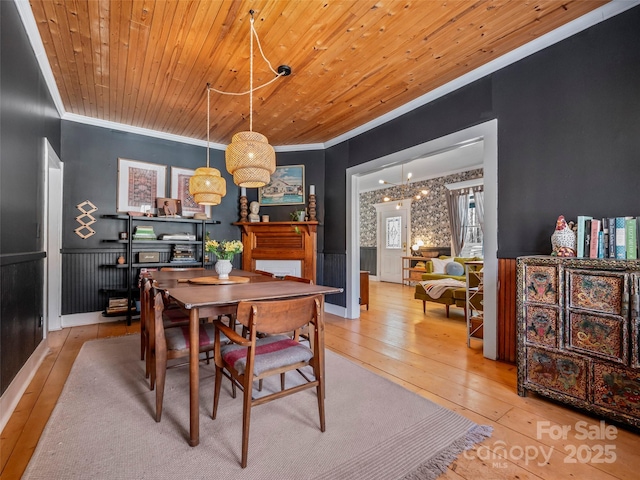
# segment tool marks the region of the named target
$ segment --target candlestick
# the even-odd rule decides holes
[[[311,221],[316,221],[316,195],[314,194],[310,194],[309,197],[309,205],[308,209],[309,219]]]
[[[247,222],[248,210],[247,203],[247,199],[245,195],[240,196],[240,222]],[[242,186],[240,190],[245,190]]]

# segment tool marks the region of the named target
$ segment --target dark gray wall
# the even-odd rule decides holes
[[[636,7],[362,135],[323,151],[278,154],[278,164],[306,164],[307,184],[317,184],[320,218],[324,227],[319,244],[322,282],[329,285],[346,286],[346,196],[345,169],[492,119],[498,118],[498,256],[505,259],[531,253],[548,253],[550,232],[559,213],[571,219],[580,214],[599,216],[638,215],[640,208],[632,198],[639,186],[637,160],[640,141],[640,7]],[[41,138],[47,135],[65,163],[65,209],[63,246],[67,251],[101,249],[100,240],[114,235],[119,228],[99,220],[96,236],[84,242],[73,234],[77,203],[90,199],[101,209],[95,214],[114,213],[118,157],[192,168],[205,164],[204,149],[93,127],[64,123],[62,147],[57,116],[49,98],[13,3],[0,1],[2,61],[1,76],[2,109],[0,253],[4,264],[13,261],[6,254],[40,251],[37,227],[41,221],[39,179],[35,175],[41,155]],[[237,219],[237,189],[229,179],[227,198],[214,211],[221,235],[238,238],[239,231],[230,224]],[[289,208],[273,206],[272,218],[287,220]],[[222,167],[223,152],[213,152],[213,164]],[[328,301],[344,305],[345,295],[336,295]]]
[[[498,118],[498,257],[513,258],[526,254],[549,254],[550,238],[557,216],[561,214],[570,219],[582,214],[598,217],[628,215],[640,216],[640,206],[632,199],[640,183],[638,156],[640,143],[640,6],[630,10],[475,82],[382,126],[327,150],[326,182],[347,168],[458,131],[494,118]],[[336,252],[345,251],[344,212],[346,207],[344,180],[340,179],[327,194],[327,231],[338,232],[325,242],[325,248]]]
[[[0,2],[0,237],[0,394],[4,392],[19,370],[42,339],[40,317],[43,313],[43,263],[45,255],[42,239],[44,181],[43,172],[43,138],[48,138],[56,152],[60,153],[60,125],[59,118],[37,63],[14,2]]]
[[[69,314],[100,310],[106,305],[108,292],[95,292],[119,284],[110,269],[100,268],[104,263],[113,264],[119,253],[113,252],[124,248],[122,244],[108,244],[103,240],[116,239],[125,222],[103,218],[102,215],[116,213],[116,198],[118,175],[118,158],[148,162],[167,166],[166,195],[170,197],[170,166],[194,169],[206,165],[206,148],[66,121],[62,121],[62,157],[65,163],[63,246],[63,285],[62,314]],[[232,224],[239,220],[239,190],[226,170],[223,151],[211,149],[210,166],[219,169],[227,184],[227,192],[220,205],[212,207],[212,218],[221,223],[208,228],[212,237],[218,239],[240,239],[240,229]],[[303,151],[276,153],[278,165],[305,165],[305,185],[315,184],[319,200],[324,188],[324,151]],[[73,232],[79,225],[75,219],[80,213],[75,206],[86,200],[91,201],[98,209],[93,215],[98,221],[91,226],[97,233],[85,240]],[[289,213],[300,206],[261,207],[260,213],[270,215],[272,221],[290,221]],[[257,189],[247,189],[248,201],[257,200]],[[318,250],[323,251],[323,226],[319,229]],[[324,215],[323,201],[319,201],[318,217],[321,222]],[[322,261],[316,278],[321,281]],[[164,230],[170,230],[171,226],[163,225]],[[177,224],[173,230],[181,231]]]

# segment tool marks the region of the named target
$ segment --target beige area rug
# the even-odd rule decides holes
[[[240,468],[242,403],[240,395],[235,399],[230,396],[230,381],[224,378],[217,420],[211,420],[214,379],[214,365],[202,365],[200,389],[200,445],[194,448],[187,445],[189,419],[188,366],[168,370],[162,422],[156,423],[153,418],[155,396],[144,377],[144,365],[139,359],[139,335],[86,342],[81,350],[25,474],[24,479],[239,479],[296,479],[315,478],[338,479],[435,479],[461,452],[490,435],[490,427],[480,426],[405,389],[329,351],[326,356],[326,432],[320,433],[315,390],[308,390],[252,409],[248,467]],[[279,388],[279,377],[264,389]],[[297,374],[287,373],[287,380],[295,381]]]

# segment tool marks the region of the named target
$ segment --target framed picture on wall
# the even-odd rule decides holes
[[[263,187],[259,188],[259,203],[262,205],[292,205],[305,203],[305,186],[304,165],[293,165],[289,166],[280,166],[276,167],[276,171],[271,176],[271,182]]]
[[[155,213],[156,198],[161,197],[165,197],[166,187],[166,166],[144,162],[119,158],[118,163],[117,206],[117,212],[148,212]]]
[[[189,192],[189,181],[196,171],[189,169],[181,168],[171,166],[171,197],[180,200],[182,207],[182,217],[192,217],[197,213],[201,213],[206,214],[210,219],[211,215],[211,211],[210,206],[205,206],[197,204],[192,196]]]

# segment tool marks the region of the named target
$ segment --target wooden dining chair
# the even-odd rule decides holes
[[[163,398],[168,360],[189,356],[191,346],[189,342],[189,325],[169,328],[164,327],[163,313],[165,308],[165,304],[162,291],[152,286],[149,289],[149,301],[147,305],[148,310],[147,314],[149,342],[147,352],[151,375],[150,381],[151,389],[156,389],[156,411],[155,418],[156,422],[160,422],[162,413]],[[208,353],[214,350],[214,336],[215,328],[212,323],[199,323],[199,343],[197,347],[200,353],[204,352]],[[221,338],[218,343],[221,345],[227,342],[226,336]],[[207,354],[207,362],[209,358]]]
[[[243,418],[241,467],[245,468],[247,463],[251,408],[309,388],[316,388],[320,426],[320,431],[325,432],[324,391],[324,325],[320,307],[322,303],[319,294],[300,298],[272,301],[239,302],[236,319],[249,329],[249,338],[244,338],[221,322],[215,321],[215,340],[214,355],[216,366],[215,385],[213,409],[213,419],[216,418],[223,374],[230,377],[232,382],[237,382],[243,390]],[[253,399],[253,381],[276,375],[297,369],[304,383]],[[314,344],[311,348],[298,342],[297,330],[308,323],[314,331]],[[312,368],[313,378],[300,369],[308,365]],[[264,337],[258,338],[257,332],[268,334]],[[228,344],[222,344],[225,339],[229,340]],[[293,337],[287,335],[293,331]]]
[[[294,281],[302,283],[313,284],[313,282],[311,279],[307,279],[307,278],[290,275],[285,275],[282,280],[289,281]]]
[[[149,343],[149,322],[153,317],[153,312],[149,307],[151,299],[150,296],[150,291],[152,287],[152,280],[143,276],[140,282],[140,329],[141,351],[141,360],[148,359],[147,355]],[[168,308],[169,302],[165,296],[163,299],[165,303],[165,309],[163,312],[163,324],[165,328],[184,326],[189,324],[189,319],[188,315],[178,308]],[[145,372],[145,378],[149,378],[150,370],[149,362],[147,360]]]
[[[261,270],[254,270],[254,273],[260,274],[261,275],[270,277],[274,277],[274,275],[273,273]]]

